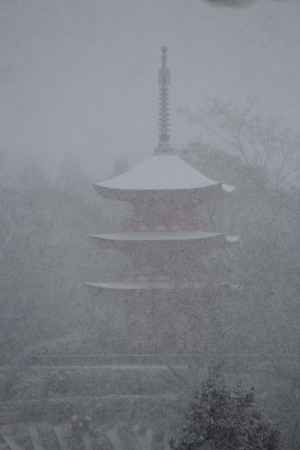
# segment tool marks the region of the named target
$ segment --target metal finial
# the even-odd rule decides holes
[[[170,74],[169,68],[167,66],[167,47],[162,45],[161,50],[161,66],[159,70],[159,78],[158,76],[159,84],[159,142],[156,151],[158,153],[170,152],[171,149],[169,141],[170,139],[170,125],[169,121],[170,117],[169,110],[169,96]]]

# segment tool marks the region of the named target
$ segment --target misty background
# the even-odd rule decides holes
[[[195,110],[206,105],[210,98],[217,98],[242,108],[251,101],[256,112],[262,115],[278,117],[287,127],[299,131],[300,96],[299,75],[300,6],[298,1],[258,1],[249,3],[248,7],[217,7],[212,5],[230,2],[192,0],[151,2],[145,1],[82,1],[1,0],[1,73],[1,147],[8,150],[9,156],[21,164],[31,156],[48,171],[56,171],[62,161],[75,156],[91,180],[108,175],[114,159],[123,153],[135,159],[149,155],[156,144],[157,132],[157,82],[158,50],[162,44],[168,44],[172,81],[171,95],[173,143],[179,147],[199,135],[199,128],[188,125],[176,111],[183,105]]]
[[[171,140],[178,154],[209,177],[236,186],[236,191],[215,220],[216,228],[241,236],[241,245],[221,259],[219,270],[227,280],[214,309],[223,327],[222,342],[215,345],[217,356],[236,355],[237,375],[243,373],[247,383],[259,386],[261,403],[285,432],[288,449],[298,449],[300,439],[299,382],[300,314],[299,303],[300,205],[299,201],[300,135],[300,91],[299,87],[300,3],[296,0],[227,0],[104,1],[88,0],[0,0],[0,87],[1,91],[0,118],[0,357],[4,368],[34,350],[82,351],[86,344],[90,351],[123,351],[126,346],[121,328],[122,318],[117,306],[110,323],[101,313],[102,297],[91,298],[83,282],[110,278],[113,271],[117,279],[131,263],[112,252],[101,256],[88,241],[87,234],[116,231],[128,212],[125,205],[114,205],[96,195],[91,188],[92,183],[121,172],[129,165],[151,155],[157,143],[158,90],[157,73],[161,44],[168,45],[171,74]],[[40,398],[44,388],[37,374],[10,376],[0,373],[0,400]],[[73,395],[87,385],[84,379],[74,387],[69,380],[63,393]],[[127,381],[108,383],[108,389],[129,390]],[[103,385],[95,379],[86,389],[102,391]],[[177,346],[182,346],[180,327],[185,327],[178,317]],[[177,304],[186,315],[184,302],[179,298]],[[163,389],[154,379],[155,390]],[[94,316],[95,304],[99,314]]]

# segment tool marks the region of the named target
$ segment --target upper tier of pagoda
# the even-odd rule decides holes
[[[94,184],[96,191],[105,197],[121,200],[135,202],[141,200],[151,200],[159,198],[169,199],[174,198],[181,203],[187,199],[186,193],[189,201],[194,199],[197,201],[207,198],[207,194],[220,194],[234,191],[233,187],[207,177],[196,170],[177,155],[170,143],[170,129],[169,96],[170,73],[167,63],[167,48],[163,46],[161,49],[161,66],[158,73],[159,89],[159,124],[158,143],[153,156],[138,164],[124,173],[104,181]]]
[[[202,174],[187,163],[176,154],[168,153],[162,154],[156,154],[142,162],[120,175],[109,179],[105,181],[94,184],[96,191],[105,197],[129,200],[133,199],[138,195],[142,196],[146,194],[150,194],[154,195],[160,193],[166,194],[171,193],[178,195],[185,192],[192,193],[196,193],[200,196],[207,192],[231,193],[235,187],[211,179]]]

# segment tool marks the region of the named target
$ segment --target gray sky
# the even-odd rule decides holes
[[[22,157],[32,153],[40,156],[43,161],[50,165],[70,153],[80,156],[83,165],[92,170],[93,177],[121,153],[148,155],[156,145],[157,97],[157,73],[162,43],[169,46],[169,62],[172,72],[172,86],[171,95],[173,118],[172,140],[179,146],[197,133],[182,122],[182,117],[174,117],[176,108],[184,105],[195,109],[212,97],[229,100],[238,106],[243,106],[248,98],[253,99],[258,113],[279,115],[285,124],[299,131],[300,103],[299,73],[300,41],[300,2],[296,0],[282,1],[262,0],[247,8],[229,8],[213,7],[201,0],[80,0],[0,0],[1,10],[0,34],[1,38],[1,146],[7,147]]]

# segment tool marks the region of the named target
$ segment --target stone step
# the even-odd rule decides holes
[[[167,354],[140,353],[128,354],[82,354],[60,353],[39,353],[31,355],[27,365],[34,366],[78,366],[76,365],[85,366],[100,366],[102,365],[110,367],[121,365],[128,367],[132,365],[136,366],[161,367],[163,368],[169,365],[185,365],[194,360],[201,360],[202,356],[197,353]]]
[[[38,372],[33,376],[27,377],[25,373],[14,387],[14,398],[22,400],[31,399],[50,398],[55,395],[91,396],[126,395],[158,395],[172,393],[178,391],[178,384],[172,373],[133,371],[108,371],[96,370],[88,371],[79,369],[78,371],[55,371],[46,369]]]
[[[42,367],[57,367],[61,368],[72,367],[101,367],[109,369],[129,370],[134,369],[165,370],[170,366],[176,368],[187,368],[191,365],[203,365],[203,367],[207,365],[207,356],[196,352],[192,353],[156,353],[120,353],[116,354],[86,353],[82,354],[76,353],[70,353],[49,352],[45,353],[36,353],[31,355],[27,361],[27,367],[41,366]],[[279,365],[279,363],[285,367],[294,367],[297,360],[296,355],[276,355],[276,360],[263,358],[261,355],[254,352],[250,353],[246,352],[244,354],[238,353],[223,355],[226,369],[230,371],[237,368],[244,370],[252,369],[257,371],[274,371],[274,367]],[[296,367],[300,367],[299,362]]]
[[[95,426],[92,433],[86,432],[73,437],[76,448],[81,448],[85,450],[92,450],[95,448],[109,448],[113,450],[126,450],[129,448],[132,450],[154,450],[158,449],[165,450],[169,450],[168,437],[167,432],[158,429],[150,424],[138,423],[133,424],[118,422],[118,423],[106,426]],[[54,425],[47,424],[48,436],[50,432],[52,437],[48,440],[40,424],[36,423],[31,425],[19,424],[17,427],[13,426],[8,426],[0,427],[0,448],[7,450],[24,450],[24,446],[19,442],[24,440],[24,434],[26,439],[26,449],[31,450],[68,450],[72,444],[72,438],[70,433],[70,429],[66,424]]]
[[[22,401],[0,402],[0,425],[19,422],[26,420],[36,420],[43,417],[54,419],[57,417],[67,417],[71,415],[75,412],[82,409],[88,410],[95,408],[95,405],[101,409],[102,408],[107,411],[117,411],[119,413],[128,411],[132,407],[142,406],[146,408],[154,405],[163,406],[171,405],[178,401],[179,396],[175,394],[149,395],[120,395],[112,394],[110,395],[97,396],[93,395],[89,396],[77,395],[55,396],[51,397],[44,401],[35,400],[27,401]]]

